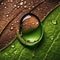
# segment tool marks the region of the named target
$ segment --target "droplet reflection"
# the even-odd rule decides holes
[[[20,33],[18,35],[19,40],[24,44],[30,46],[32,46],[39,42],[42,38],[43,34],[42,27],[40,21],[36,16],[32,14],[27,14],[29,15],[24,16],[21,21]]]

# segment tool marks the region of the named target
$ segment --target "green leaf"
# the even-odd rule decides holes
[[[17,38],[10,46],[9,46],[4,50],[1,52],[0,53],[0,60],[60,60],[60,6],[57,7],[57,8],[48,15],[42,24],[43,25],[44,35],[42,40],[34,47],[27,47],[21,44]]]

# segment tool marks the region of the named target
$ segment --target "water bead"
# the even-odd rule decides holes
[[[21,42],[26,45],[31,46],[32,46],[38,43],[38,41],[39,43],[43,36],[42,26],[40,20],[38,19],[39,18],[32,14],[28,14],[24,16],[21,20],[20,25],[21,23],[20,32],[17,34],[20,41]]]

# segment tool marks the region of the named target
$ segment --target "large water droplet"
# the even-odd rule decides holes
[[[21,42],[26,45],[31,46],[32,46],[38,43],[42,38],[43,34],[42,27],[40,21],[36,16],[32,14],[29,14],[25,16],[21,19],[21,23],[20,32],[18,33],[18,37]]]

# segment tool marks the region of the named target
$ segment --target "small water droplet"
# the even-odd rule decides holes
[[[9,15],[6,15],[6,17],[9,17]]]
[[[1,4],[3,5],[5,3],[2,2]]]
[[[13,23],[12,26],[14,25]]]
[[[54,38],[54,36],[50,36],[50,39],[53,40]]]
[[[6,6],[3,8],[8,8]]]
[[[26,4],[24,7],[25,8],[27,8]]]
[[[41,10],[39,8],[36,10]]]
[[[13,30],[15,28],[11,27],[10,29]]]
[[[31,9],[29,6],[29,11]]]
[[[52,20],[52,24],[56,25],[57,23],[57,21],[56,20]]]
[[[13,6],[16,7],[16,5]]]
[[[20,21],[15,21],[18,23]]]
[[[16,46],[12,45],[11,47],[14,48]]]
[[[20,8],[20,6],[17,6],[17,8]]]
[[[16,31],[19,32],[19,30]]]
[[[24,4],[26,4],[26,1],[24,1]]]
[[[3,4],[6,5],[6,3]]]
[[[34,6],[31,7],[34,8]]]
[[[9,15],[9,12],[8,13]]]
[[[23,5],[23,2],[20,2],[20,5]]]
[[[33,59],[35,56],[33,53],[32,55]]]

